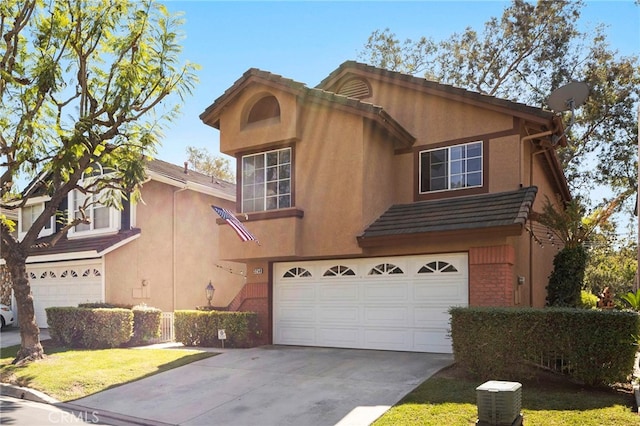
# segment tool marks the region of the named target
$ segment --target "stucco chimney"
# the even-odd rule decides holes
[[[188,163],[186,160],[184,163],[184,174],[188,174]]]

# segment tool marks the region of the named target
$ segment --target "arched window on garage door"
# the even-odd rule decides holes
[[[100,271],[94,268],[92,269],[87,269],[83,272],[82,276],[84,277],[88,277],[92,276],[96,277],[100,277],[101,275]]]
[[[61,278],[66,278],[67,276],[74,277],[78,277],[78,273],[74,270],[66,270],[61,274]]]
[[[326,270],[323,275],[324,277],[347,276],[355,276],[355,272],[350,268],[346,266],[342,265],[336,265]]]
[[[368,275],[391,275],[404,274],[404,271],[399,267],[393,264],[389,263],[384,263],[378,265],[374,267],[369,271]]]
[[[447,262],[443,261],[434,261],[426,264],[420,268],[418,272],[419,274],[428,273],[435,273],[439,272],[444,273],[458,272],[457,268],[451,264]]]
[[[52,271],[45,271],[40,275],[40,279],[44,279],[48,277],[51,278],[56,278],[56,274]]]
[[[299,267],[295,267],[290,269],[283,274],[283,278],[303,278],[312,277],[312,275],[309,271],[304,268]]]

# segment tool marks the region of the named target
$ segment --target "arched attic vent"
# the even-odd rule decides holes
[[[372,94],[371,88],[369,84],[366,80],[362,78],[356,77],[357,78],[352,78],[344,82],[338,89],[337,94],[355,98],[360,99],[366,98],[371,96]]]

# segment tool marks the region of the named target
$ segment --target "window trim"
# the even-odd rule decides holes
[[[418,189],[421,195],[431,193],[451,191],[456,191],[481,187],[484,185],[483,148],[484,142],[480,140],[437,148],[428,149],[419,151],[419,183],[420,185]],[[468,146],[480,144],[480,177],[481,179],[480,184],[460,187],[453,187],[451,186],[453,174],[452,171],[452,163],[457,160],[452,159],[451,153],[454,148],[461,148],[468,149]],[[445,177],[447,187],[442,189],[428,190],[424,191],[422,190],[423,170],[423,158],[426,154],[435,152],[438,151],[446,151],[446,156],[444,162],[447,169]],[[471,172],[465,170],[464,172],[455,174],[463,176],[467,178],[470,173],[478,173],[475,170]],[[468,161],[470,157],[466,156],[460,158],[464,161]]]
[[[423,145],[414,148],[414,201],[423,201],[461,196],[482,194],[488,192],[489,184],[489,148],[490,142],[489,138],[476,136],[462,139],[453,140],[435,144]],[[425,192],[420,193],[421,183],[421,153],[441,149],[474,143],[481,142],[482,146],[482,185],[478,186]]]
[[[78,231],[75,226],[70,228],[68,232],[68,239],[114,234],[120,230],[121,224],[121,212],[114,207],[102,206],[96,206],[95,204],[90,206],[89,210],[91,219],[91,223],[89,225],[90,229]],[[99,207],[104,207],[108,209],[109,226],[104,228],[93,229],[95,222],[93,218],[95,209]],[[68,213],[69,222],[75,218],[76,196],[82,192],[76,189],[68,193],[68,204],[67,215]],[[87,193],[86,197],[99,197],[99,193]],[[100,171],[100,175],[105,175],[104,170],[102,166],[98,164]]]
[[[23,213],[25,208],[32,208],[36,206],[42,206],[42,209],[38,215],[42,213],[46,206],[46,202],[50,199],[47,197],[38,197],[33,199],[37,201],[28,203],[24,206],[19,209],[17,226],[18,230],[18,240],[22,240],[26,235],[28,231],[23,231]],[[39,234],[37,238],[53,235],[55,228],[55,214],[50,217],[49,229],[43,227]]]
[[[274,145],[267,148],[238,153],[236,156],[236,175],[238,178],[236,189],[236,201],[237,211],[243,213],[253,215],[269,215],[280,211],[295,210],[295,150],[294,146],[291,142],[290,144],[284,144]],[[284,150],[290,149],[290,190],[289,195],[291,204],[287,207],[283,207],[276,209],[266,210],[244,211],[244,205],[243,190],[244,186],[243,163],[243,158],[258,155],[265,155],[270,152]],[[263,197],[266,199],[266,193]]]

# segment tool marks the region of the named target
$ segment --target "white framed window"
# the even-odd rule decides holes
[[[44,202],[34,203],[20,208],[19,219],[19,227],[18,238],[22,239],[36,220],[44,210],[45,206]],[[46,222],[43,228],[39,233],[39,237],[47,236],[52,234],[55,226],[55,216],[52,216],[48,222]]]
[[[454,190],[483,186],[483,145],[482,140],[448,147],[419,152],[420,158],[419,162],[420,170],[420,186],[419,190],[421,194],[438,191]]]
[[[252,212],[274,210],[292,207],[292,155],[291,148],[284,148],[250,155],[243,156],[241,164],[242,170],[242,212]]]
[[[120,225],[120,214],[118,210],[100,203],[102,193],[94,194],[89,193],[85,194],[78,190],[75,190],[69,193],[68,201],[69,203],[69,217],[73,219],[82,218],[81,208],[84,208],[89,223],[80,223],[69,230],[69,237],[111,233],[118,232]],[[96,165],[92,171],[90,177],[97,177],[102,175],[103,171],[101,165]],[[83,179],[88,178],[89,176],[83,176]]]

